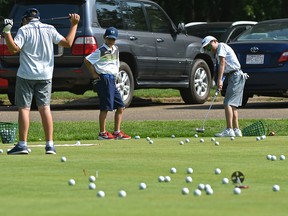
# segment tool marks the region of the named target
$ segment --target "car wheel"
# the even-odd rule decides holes
[[[204,60],[200,59],[196,59],[192,67],[192,70],[190,75],[189,84],[189,88],[181,88],[180,90],[180,94],[183,100],[186,104],[201,104],[205,103],[210,94],[211,80],[211,75],[210,70],[207,64]]]
[[[116,78],[116,86],[120,93],[122,98],[125,105],[125,107],[129,107],[132,101],[134,92],[134,81],[132,72],[129,66],[129,65],[124,62],[120,62],[120,67],[118,76]]]

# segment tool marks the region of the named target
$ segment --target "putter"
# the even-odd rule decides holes
[[[218,90],[220,89],[217,89],[211,103],[207,112],[203,121],[202,127],[200,128],[196,128],[196,132],[200,133],[204,133],[205,131],[205,123],[209,113],[214,102],[216,98],[220,91]],[[225,78],[225,76],[222,77],[222,82],[224,82]]]

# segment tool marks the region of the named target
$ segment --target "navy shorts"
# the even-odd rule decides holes
[[[106,75],[100,74],[101,79],[96,83],[96,88],[99,99],[100,105],[100,110],[102,111],[106,110],[108,111],[112,111],[119,108],[125,108],[125,105],[119,92],[117,88],[116,89],[115,79],[113,75]]]

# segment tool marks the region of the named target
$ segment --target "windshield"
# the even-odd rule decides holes
[[[255,41],[262,40],[269,40],[273,41],[278,40],[288,40],[288,21],[286,22],[281,22],[277,22],[261,23],[254,26],[250,29],[246,31],[241,35],[238,37],[236,41],[244,41],[251,40]]]

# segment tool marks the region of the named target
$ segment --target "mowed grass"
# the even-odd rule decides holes
[[[13,156],[5,154],[6,149],[13,146],[9,144],[0,144],[0,148],[5,151],[0,156],[1,169],[0,182],[0,215],[43,216],[59,215],[63,216],[96,215],[155,215],[159,216],[176,215],[211,215],[215,216],[236,215],[286,216],[288,189],[287,174],[288,168],[286,160],[278,160],[281,154],[288,155],[287,149],[288,140],[287,136],[280,136],[268,137],[264,140],[256,141],[255,137],[248,137],[236,138],[233,142],[228,138],[216,138],[221,144],[216,147],[209,137],[202,137],[206,142],[200,143],[200,138],[175,136],[177,138],[153,138],[154,144],[149,144],[145,138],[122,141],[115,141],[81,141],[81,145],[72,147],[57,146],[57,155],[44,155],[44,146],[38,147],[38,143],[30,143],[31,154]],[[224,177],[230,178],[233,171],[241,171],[245,176],[244,185],[250,185],[250,189],[243,189],[240,195],[233,194],[234,185],[230,182],[227,186],[221,183]],[[214,191],[214,195],[206,195],[203,191],[201,196],[197,197],[192,194],[199,183],[210,184]],[[90,175],[95,175],[98,170],[98,177],[96,181],[97,188],[93,190],[88,190],[88,179]],[[193,179],[192,183],[185,183],[186,170],[190,166],[195,171],[190,175]],[[158,183],[159,175],[165,176],[169,175],[172,179],[170,183]],[[278,156],[276,162],[265,159],[267,154]],[[100,190],[105,191],[107,197],[101,198],[97,197],[96,193]],[[182,187],[188,187],[191,192],[187,195],[181,195]],[[118,195],[119,190],[127,191],[127,197],[121,199]],[[139,182],[144,182],[148,185],[146,190],[139,190]],[[281,188],[279,192],[273,192],[271,187],[277,183]],[[72,178],[76,180],[76,185],[70,187],[67,181]],[[76,140],[56,143],[59,144],[75,144]],[[174,167],[178,170],[176,174],[170,174],[170,167]],[[180,146],[179,141],[183,141],[187,138],[191,141]],[[218,175],[214,174],[215,168],[219,168],[223,171]],[[67,158],[66,162],[59,161],[63,155]],[[95,144],[92,146],[82,146],[85,144]]]

